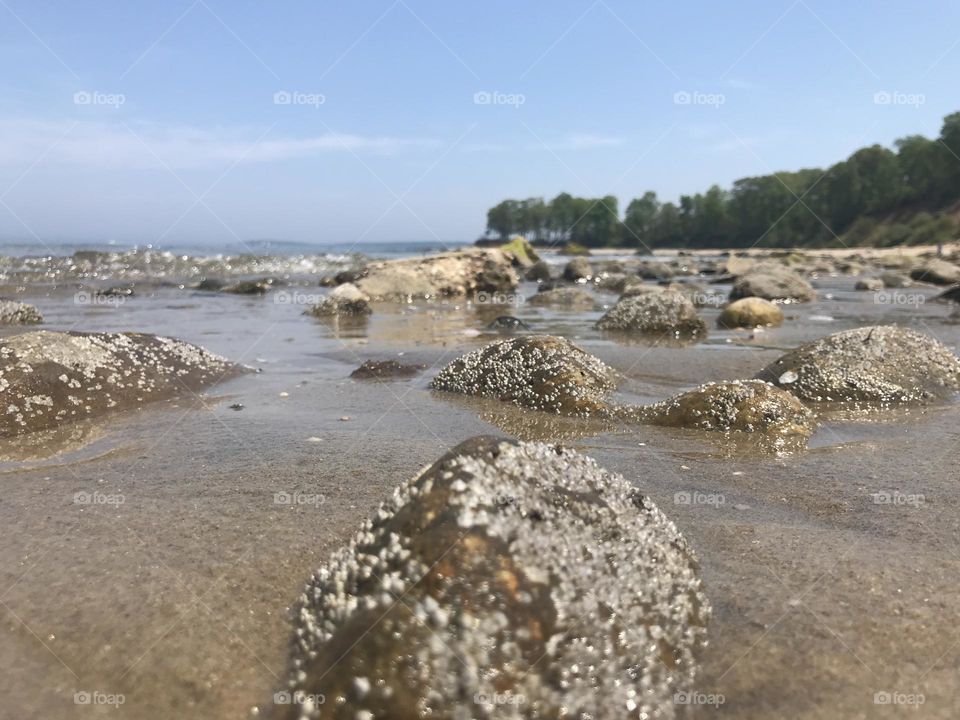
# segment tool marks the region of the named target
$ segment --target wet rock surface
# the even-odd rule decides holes
[[[774,384],[809,402],[835,402],[846,401],[881,404],[921,401],[953,395],[960,387],[960,362],[950,349],[931,336],[901,326],[875,326],[849,330],[833,334],[793,350],[768,366],[756,377]]]
[[[593,270],[589,261],[584,258],[575,258],[568,262],[563,271],[563,279],[572,282],[588,279],[593,276]]]
[[[802,302],[812,301],[816,296],[815,290],[805,278],[786,267],[774,265],[760,265],[752,268],[737,278],[730,292],[729,300],[733,301],[750,296],[771,300]]]
[[[713,431],[759,432],[774,435],[797,435],[806,437],[812,434],[815,426],[814,414],[793,395],[769,383],[755,380],[709,383],[664,401],[641,409],[637,418],[650,424]]]
[[[198,347],[178,340],[139,333],[92,333],[35,331],[7,338],[0,343],[0,395],[4,409],[0,419],[0,437],[10,437],[78,420],[102,415],[110,411],[134,408],[144,403],[193,392],[243,372],[242,368]]]
[[[718,326],[724,328],[748,328],[768,326],[780,326],[784,319],[783,311],[774,303],[766,299],[755,297],[748,297],[732,302],[724,308],[717,320]]]
[[[920,282],[925,282],[940,285],[951,285],[960,283],[960,267],[953,263],[937,259],[931,259],[911,270],[910,275],[911,279]]]
[[[616,386],[616,373],[602,362],[564,338],[552,336],[531,336],[497,342],[462,356],[445,367],[432,381],[431,387],[436,390],[493,398],[530,409],[575,416],[588,416],[607,411],[606,399]]]
[[[597,329],[611,331],[632,332],[653,335],[672,335],[678,337],[698,337],[706,334],[706,325],[693,304],[688,298],[678,292],[667,291],[622,297],[596,324]]]
[[[527,303],[533,306],[551,307],[581,310],[589,310],[594,308],[597,304],[593,295],[588,291],[579,287],[562,287],[536,293],[528,299]]]
[[[427,256],[370,263],[367,267],[367,275],[357,282],[357,287],[374,301],[405,301],[418,298],[423,299],[472,296],[478,293],[510,293],[517,287],[518,279],[510,257],[498,249],[484,248],[472,248],[459,251]]]
[[[346,283],[336,287],[315,305],[304,312],[318,318],[346,318],[363,319],[372,313],[369,297],[352,284]]]
[[[691,685],[710,612],[692,552],[676,528],[639,489],[576,452],[547,445],[480,437],[460,444],[417,477],[401,485],[351,542],[315,573],[300,598],[290,670],[277,710],[284,718],[463,717],[673,717],[673,694]]]
[[[0,325],[34,325],[43,323],[43,316],[37,308],[31,305],[17,301],[5,300],[0,300]]]
[[[394,360],[387,360],[379,361],[367,360],[350,374],[350,378],[364,380],[375,380],[406,379],[417,375],[425,369],[424,365],[403,364]]]
[[[497,332],[508,333],[514,332],[527,331],[531,329],[528,324],[516,317],[506,315],[497,317],[487,325],[487,329]]]

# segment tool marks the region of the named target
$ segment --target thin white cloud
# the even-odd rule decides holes
[[[221,168],[236,162],[273,162],[303,158],[325,153],[345,152],[389,154],[412,148],[436,146],[442,144],[434,139],[326,133],[309,137],[277,137],[275,133],[231,128],[204,130],[194,128],[84,121],[79,123],[0,119],[0,165],[30,164],[42,155],[44,164],[79,164],[93,166],[140,168],[157,167],[160,161],[173,168]]]
[[[565,139],[561,146],[567,149],[590,149],[604,147],[613,147],[623,144],[623,138],[590,134],[574,134]]]

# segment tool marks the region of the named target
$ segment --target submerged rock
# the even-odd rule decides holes
[[[960,284],[960,267],[954,264],[943,260],[935,259],[931,259],[910,271],[910,276],[914,281],[925,282],[940,285],[947,285]]]
[[[402,379],[414,377],[427,367],[422,365],[407,365],[394,360],[375,361],[367,360],[351,373],[350,377],[355,379],[366,380]]]
[[[954,302],[956,303],[960,303],[960,284],[947,290],[937,296],[937,300]]]
[[[639,420],[656,425],[714,431],[760,432],[772,435],[797,435],[805,437],[811,435],[815,426],[813,413],[794,396],[766,382],[754,380],[706,384],[662,402],[642,408],[638,415]]]
[[[672,291],[626,296],[621,298],[595,325],[599,330],[634,332],[649,334],[671,334],[675,336],[696,337],[706,334],[706,325],[691,301],[682,294]]]
[[[367,275],[358,281],[357,287],[374,301],[407,301],[415,298],[428,299],[471,296],[480,293],[510,293],[517,287],[518,279],[509,257],[497,248],[471,248],[442,254],[377,262],[367,265]]]
[[[691,687],[711,610],[702,588],[695,557],[680,532],[637,487],[574,451],[541,444],[480,437],[463,442],[414,479],[403,483],[348,544],[314,574],[299,599],[289,674],[276,709],[284,718],[418,718],[567,717],[611,720],[626,717],[673,717],[673,695]]]
[[[525,276],[524,276],[527,281],[534,281],[539,282],[551,280],[551,269],[549,264],[544,260],[539,260],[526,270]]]
[[[531,409],[576,416],[589,416],[606,410],[606,399],[616,386],[616,373],[600,360],[563,338],[552,336],[530,336],[500,341],[462,356],[445,367],[433,380],[431,387],[438,390],[493,398]]]
[[[98,416],[110,411],[136,407],[146,402],[169,398],[184,392],[195,392],[204,387],[242,372],[242,368],[201,348],[178,340],[139,333],[92,333],[35,331],[0,340],[0,395],[3,411],[0,415],[0,437],[9,437],[81,419]]]
[[[575,282],[588,279],[593,276],[593,270],[589,261],[582,257],[578,257],[569,261],[565,267],[563,273],[563,278],[568,281]]]
[[[795,349],[768,366],[755,377],[787,390],[801,399],[814,402],[847,401],[885,404],[923,400],[948,396],[960,389],[960,362],[948,348],[932,337],[910,329],[897,326],[874,326],[839,332]]]
[[[885,284],[882,278],[878,277],[870,277],[858,280],[855,286],[855,290],[862,291],[879,291],[885,289]]]
[[[500,332],[504,332],[523,331],[532,329],[528,324],[516,317],[506,315],[497,317],[487,325],[487,329]]]
[[[304,313],[320,318],[332,318],[345,317],[362,319],[372,314],[372,309],[369,303],[369,298],[354,285],[349,283],[345,283],[336,287],[326,296]]]
[[[31,305],[17,301],[5,300],[0,300],[0,325],[25,325],[42,324],[44,321],[42,315],[38,309]]]
[[[263,295],[281,283],[277,279],[267,277],[254,280],[246,280],[221,288],[221,292],[243,295]]]
[[[766,299],[755,297],[748,297],[732,302],[724,308],[717,320],[718,326],[724,328],[748,328],[781,325],[784,319],[784,313],[777,305]]]
[[[125,286],[113,286],[100,290],[96,291],[96,295],[101,297],[116,298],[126,298],[133,297],[135,293],[134,287],[130,285]]]
[[[911,287],[913,282],[907,275],[895,272],[885,272],[880,277],[884,284],[884,288],[897,289],[901,289]]]
[[[762,265],[753,268],[737,278],[728,298],[732,301],[752,296],[770,300],[797,302],[807,302],[816,299],[816,292],[807,280],[795,272],[785,267],[773,265]]]
[[[527,303],[534,306],[547,307],[554,307],[571,310],[592,310],[596,305],[596,300],[590,292],[580,287],[563,287],[537,293],[528,299]]]

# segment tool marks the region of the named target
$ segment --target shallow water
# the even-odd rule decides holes
[[[789,347],[839,330],[878,322],[901,322],[932,333],[956,350],[960,329],[948,305],[877,305],[873,293],[853,292],[853,278],[818,278],[819,302],[788,307],[785,326],[760,333],[712,330],[706,341],[687,347],[623,342],[591,329],[601,311],[568,313],[527,306],[478,306],[468,303],[380,305],[368,324],[332,326],[303,315],[300,303],[321,290],[304,283],[262,298],[200,293],[154,282],[132,298],[106,304],[76,303],[76,285],[19,283],[2,289],[40,307],[49,329],[134,330],[177,336],[259,369],[204,393],[0,447],[0,520],[5,530],[0,537],[0,691],[3,717],[236,718],[259,706],[269,715],[272,693],[284,671],[290,628],[288,613],[307,577],[398,484],[466,438],[483,432],[565,442],[638,483],[684,532],[697,552],[715,613],[695,700],[724,702],[677,706],[681,717],[892,718],[914,708],[916,717],[955,718],[960,656],[956,578],[960,569],[960,497],[957,489],[960,406],[954,404],[871,416],[827,414],[808,451],[777,457],[706,433],[553,418],[527,413],[497,402],[439,395],[426,387],[435,370],[459,354],[500,337],[483,329],[497,315],[516,315],[538,332],[566,335],[625,374],[620,400],[648,403],[708,380],[749,377]],[[388,383],[350,380],[349,373],[366,359],[390,359],[429,366],[415,379]],[[77,692],[123,695],[123,707],[76,704]],[[920,706],[874,704],[882,692],[925,696]],[[712,329],[718,309],[701,310]],[[616,295],[597,293],[598,301],[613,304]]]

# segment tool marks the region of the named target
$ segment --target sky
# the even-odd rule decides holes
[[[504,198],[617,195],[622,206],[651,189],[664,201],[770,171],[829,166],[859,147],[914,134],[937,136],[944,115],[960,109],[960,3],[944,0],[897,2],[882,0],[739,0],[735,3],[616,0],[459,0],[253,1],[247,0],[0,0],[0,146],[0,239],[33,243],[108,242],[163,245],[236,243],[260,238],[315,243],[410,241],[470,242],[484,232],[486,210]]]

